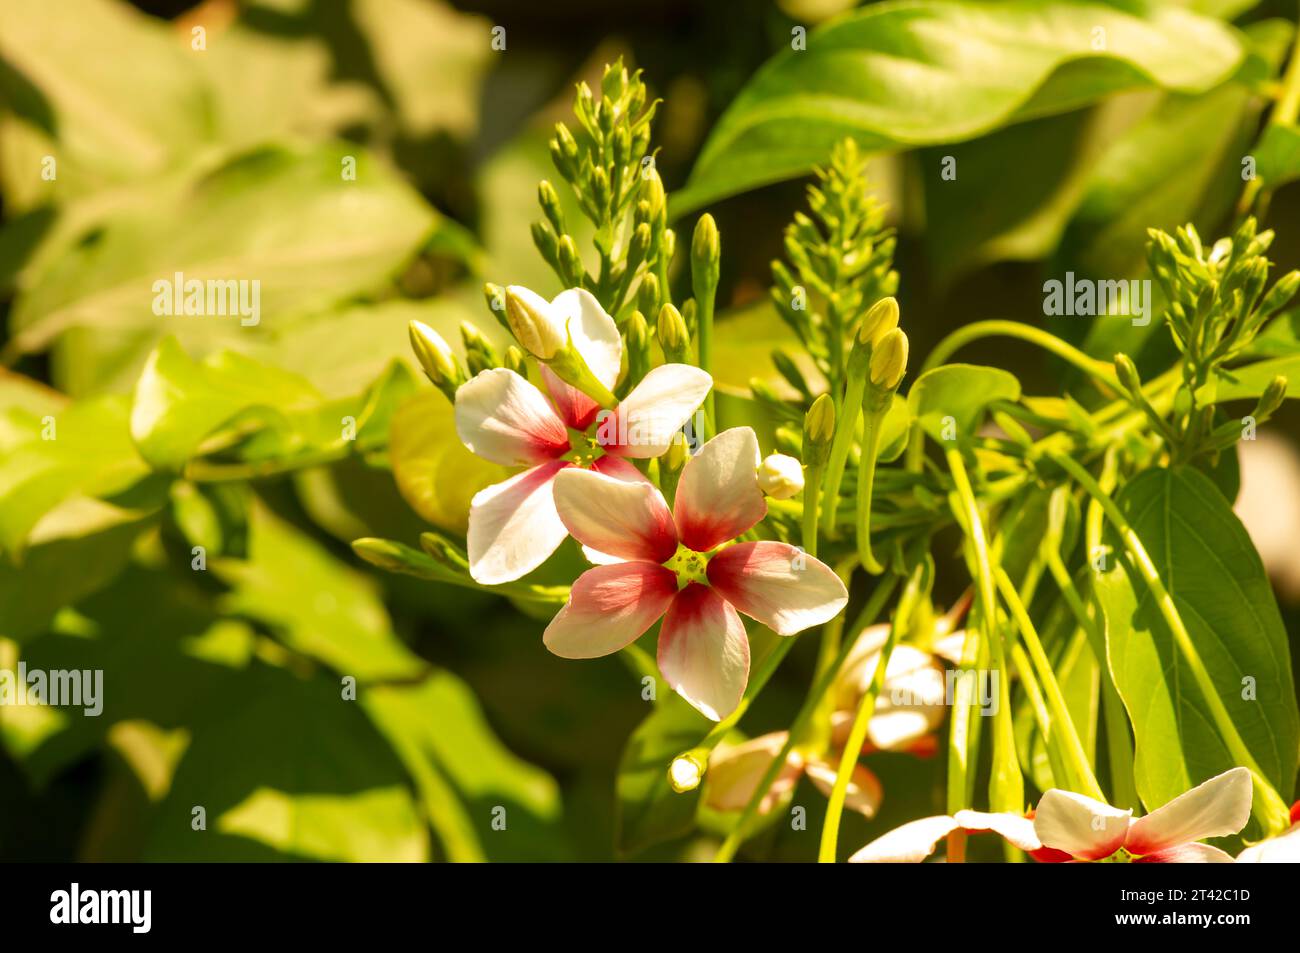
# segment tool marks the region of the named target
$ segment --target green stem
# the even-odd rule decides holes
[[[1289,819],[1289,808],[1266,778],[1233,723],[1169,592],[1165,587],[1157,569],[1137,534],[1113,500],[1098,484],[1088,471],[1068,456],[1054,453],[1051,458],[1076,480],[1097,502],[1124,542],[1134,565],[1142,576],[1203,698],[1226,747],[1238,763],[1250,770],[1256,795],[1251,809],[1267,833],[1275,833],[1285,827]]]
[[[809,556],[816,557],[817,553],[818,539],[817,525],[818,521],[818,509],[824,465],[816,464],[805,467],[804,497],[801,518],[802,547]]]
[[[1042,687],[1054,725],[1052,737],[1059,740],[1063,748],[1061,756],[1072,772],[1072,780],[1084,788],[1083,793],[1098,800],[1104,800],[1104,795],[1096,779],[1052,668],[1037,632],[1013,583],[1005,571],[1000,567],[995,570],[998,587],[1019,630]]]
[[[900,633],[907,628],[925,576],[925,562],[917,565],[908,583],[889,629],[885,644],[880,651],[870,685],[860,700],[848,738],[841,755],[835,780],[828,801],[821,837],[818,859],[819,863],[835,863],[839,827],[850,781],[865,742],[876,701],[884,684],[889,663]]]
[[[837,410],[836,426],[826,469],[822,523],[823,535],[832,539],[836,534],[836,523],[839,497],[846,464],[856,433],[866,382],[866,369],[862,367],[851,367],[848,373],[843,400]]]
[[[897,584],[897,580],[891,576],[880,581],[849,630],[849,637],[843,641],[834,663],[826,668],[817,679],[791,725],[785,743],[763,775],[736,823],[715,854],[713,861],[719,863],[730,862],[734,857],[758,809],[786,762],[790,753],[799,741],[826,693],[830,690],[838,673],[862,630],[874,623]]]
[[[858,555],[864,569],[874,575],[879,575],[884,568],[875,558],[872,552],[870,536],[870,518],[876,467],[883,420],[886,413],[882,410],[865,414],[865,440],[858,471],[855,527]]]
[[[964,528],[973,553],[982,636],[989,647],[994,668],[998,678],[999,706],[994,715],[993,772],[990,781],[990,804],[992,810],[1019,812],[1023,807],[1023,781],[1016,754],[1005,652],[997,621],[998,609],[993,571],[979,508],[960,451],[952,447],[945,452],[964,519]]]

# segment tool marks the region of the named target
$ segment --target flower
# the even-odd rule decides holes
[[[554,498],[561,523],[587,548],[617,561],[588,570],[575,582],[568,601],[545,630],[544,642],[553,653],[568,658],[594,658],[614,653],[633,642],[662,617],[658,654],[659,669],[673,689],[711,720],[719,720],[734,710],[743,695],[749,671],[749,645],[738,610],[784,636],[832,619],[848,601],[845,586],[830,568],[787,543],[764,541],[727,544],[766,516],[766,503],[757,483],[758,443],[752,428],[727,429],[706,443],[683,467],[672,512],[658,489],[645,480],[623,480],[595,471],[569,469],[555,477]]]
[[[869,843],[850,858],[850,862],[920,862],[933,853],[939,840],[960,827],[968,831],[993,831],[1042,861],[1100,860],[1124,851],[1141,863],[1231,863],[1232,856],[1199,840],[1238,833],[1250,817],[1252,784],[1249,770],[1239,766],[1206,781],[1135,821],[1130,810],[1122,810],[1079,794],[1058,789],[1047,790],[1031,817],[1005,813],[989,814],[965,810],[950,816],[927,817],[904,825]]]
[[[1293,804],[1290,812],[1291,826],[1284,832],[1274,837],[1266,839],[1243,850],[1236,859],[1235,863],[1300,863],[1300,800]]]
[[[600,414],[600,405],[542,365],[541,376],[551,399],[521,375],[506,368],[485,369],[456,391],[455,422],[461,441],[475,454],[505,466],[524,466],[528,469],[473,496],[467,539],[471,577],[487,586],[516,580],[536,568],[551,555],[567,535],[552,498],[552,481],[559,472],[569,467],[589,467],[622,481],[643,479],[627,458],[653,457],[664,453],[672,436],[697,409],[713,383],[709,375],[700,369],[676,363],[653,368],[608,417],[619,425],[593,437],[587,435]],[[618,376],[623,344],[613,321],[588,291],[571,288],[546,305],[549,315],[563,315],[569,337],[591,370],[604,386],[612,388]]]
[[[791,498],[803,490],[804,482],[802,464],[797,460],[785,454],[773,453],[764,458],[758,470],[757,478],[760,489],[767,495],[775,499],[782,500]]]

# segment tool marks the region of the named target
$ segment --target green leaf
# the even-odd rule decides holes
[[[1246,532],[1219,490],[1201,473],[1189,467],[1142,472],[1121,490],[1116,500],[1153,561],[1238,732],[1264,774],[1286,801],[1291,799],[1296,773],[1300,731],[1287,637],[1264,567]],[[1127,557],[1107,561],[1108,569],[1097,578],[1097,589],[1105,617],[1108,657],[1114,680],[1133,725],[1136,751],[1135,776],[1140,797],[1149,811],[1235,763],[1214,726],[1207,707],[1149,591]],[[1121,553],[1124,547],[1112,535],[1109,541]]]
[[[1291,356],[1269,359],[1230,370],[1231,377],[1224,376],[1219,379],[1214,397],[1215,401],[1221,403],[1234,400],[1258,398],[1277,375],[1286,377],[1290,385],[1287,394],[1288,399],[1300,397],[1300,352]]]
[[[267,148],[242,155],[184,190],[162,216],[153,209],[125,209],[96,223],[93,241],[73,245],[14,303],[10,351],[38,350],[70,328],[91,326],[99,333],[147,330],[154,336],[191,331],[201,336],[268,333],[291,316],[320,311],[384,284],[415,251],[439,219],[416,192],[360,149],[338,146]],[[244,281],[243,314],[186,315],[184,294],[168,311],[163,289],[179,272],[185,281]],[[355,162],[355,180],[345,174]],[[257,289],[257,314],[253,307],[253,288]]]
[[[968,439],[976,434],[986,408],[991,402],[1001,400],[1016,401],[1020,395],[1020,383],[1011,373],[992,367],[963,364],[950,364],[927,371],[916,380],[908,394],[909,409],[924,431],[937,441]]]
[[[828,157],[834,142],[851,135],[869,152],[970,139],[1012,122],[1074,110],[1125,89],[1160,88],[1199,93],[1226,79],[1243,59],[1242,47],[1232,30],[1217,22],[1167,5],[1144,7],[1139,15],[1107,4],[1012,0],[995,4],[967,2],[889,2],[872,5],[809,34],[806,50],[785,50],[756,73],[717,124],[702,151],[685,190],[674,197],[674,215],[757,186],[801,175]]]
[[[400,408],[394,416],[390,435],[389,458],[396,484],[404,499],[422,518],[443,529],[460,534],[466,531],[471,500],[478,491],[508,478],[510,470],[472,454],[461,442],[456,432],[452,406],[442,394],[434,389],[420,393]]]
[[[327,550],[261,505],[252,511],[248,561],[220,558],[210,561],[210,568],[233,589],[220,602],[227,613],[254,619],[269,627],[288,647],[326,663],[341,674],[361,681],[418,677],[428,666],[392,632],[392,624],[373,580],[334,558]]]
[[[549,775],[516,757],[496,738],[470,688],[449,672],[436,672],[413,686],[379,686],[362,693],[363,705],[415,779],[426,813],[450,861],[554,861],[566,859],[567,851],[557,833],[562,811],[558,787]]]
[[[1253,150],[1257,174],[1270,189],[1276,189],[1300,178],[1300,127],[1269,124]]]
[[[631,855],[655,845],[687,834],[693,827],[701,789],[682,794],[673,791],[668,781],[668,768],[675,756],[696,746],[710,729],[710,722],[660,682],[657,687],[664,693],[662,699],[629,738],[620,760],[617,782],[616,848],[624,855]]]
[[[374,861],[425,861],[430,853],[427,832],[403,766],[355,701],[344,700],[338,681],[323,675],[307,679],[256,662],[237,682],[237,704],[206,707],[191,725],[191,744],[181,759],[167,796],[158,806],[144,858],[151,861],[255,861],[278,860]],[[206,815],[206,830],[194,830],[194,808],[202,807]]]

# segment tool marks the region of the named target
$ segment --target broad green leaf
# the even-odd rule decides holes
[[[127,401],[113,397],[75,404],[38,418],[21,410],[0,410],[0,447],[5,451],[0,460],[0,550],[17,553],[41,518],[56,506],[73,496],[107,497],[127,489],[147,475],[150,469],[132,444],[127,426]]]
[[[404,499],[422,518],[443,529],[460,534],[466,531],[471,500],[479,490],[506,479],[510,473],[508,469],[475,456],[460,441],[456,431],[452,407],[442,393],[430,390],[422,392],[399,409],[394,417],[390,434],[389,457],[395,481]]]
[[[436,672],[415,685],[374,687],[362,696],[364,708],[414,777],[427,814],[449,861],[556,861],[565,859],[568,852],[557,832],[562,813],[558,786],[548,774],[516,757],[496,738],[470,688],[449,672]]]
[[[416,862],[428,859],[430,844],[416,799],[403,766],[355,701],[344,700],[338,679],[321,675],[309,679],[255,662],[240,678],[236,687],[237,704],[205,707],[191,724],[191,742],[181,760],[167,796],[158,806],[144,858],[151,861],[238,861],[295,860]],[[194,807],[205,810],[206,830],[194,830]]]
[[[206,94],[186,38],[128,4],[106,0],[68,0],[50,5],[8,0],[0,5],[0,103],[10,111],[0,121],[6,143],[0,167],[6,197],[16,210],[72,197],[109,185],[160,174],[185,162],[210,141]],[[57,174],[52,181],[41,177],[41,161],[46,154],[57,157]]]
[[[1300,178],[1300,127],[1269,124],[1252,152],[1256,160],[1256,172],[1269,189],[1276,189]]]
[[[701,789],[682,794],[674,792],[669,784],[668,767],[676,755],[694,747],[709,732],[710,722],[660,682],[657,688],[664,693],[654,709],[629,737],[619,764],[617,794],[616,847],[622,855],[631,855],[662,842],[683,836],[692,830]]]
[[[1152,87],[1199,93],[1227,79],[1243,57],[1241,45],[1230,27],[1174,7],[1153,5],[1132,13],[1107,4],[1010,0],[998,4],[955,2],[889,2],[872,5],[809,34],[806,50],[783,50],[756,74],[716,125],[684,191],[675,196],[673,210],[678,215],[728,195],[803,174],[828,157],[834,142],[851,135],[869,152],[970,139],[1015,121],[1070,111],[1122,90]]]
[[[1231,507],[1207,477],[1190,467],[1142,472],[1122,489],[1116,500],[1146,548],[1238,732],[1265,775],[1286,801],[1290,801],[1295,781],[1300,731],[1287,637],[1262,561]],[[1135,782],[1148,811],[1235,764],[1214,725],[1204,701],[1149,591],[1127,556],[1109,561],[1096,585],[1105,618],[1109,665],[1135,731]],[[1124,547],[1112,533],[1109,542],[1122,554]]]
[[[248,560],[219,558],[210,560],[210,568],[233,589],[219,601],[224,612],[260,621],[290,648],[324,662],[342,675],[365,681],[415,677],[427,667],[394,633],[390,619],[373,580],[336,559],[326,549],[260,505],[252,510]]]
[[[908,405],[912,415],[927,434],[937,441],[966,440],[976,434],[988,404],[1000,400],[1016,401],[1020,395],[1020,383],[1011,373],[992,367],[963,364],[950,364],[927,371],[916,380],[908,394]]]
[[[16,303],[10,320],[14,335],[9,348],[18,351],[39,349],[70,328],[90,325],[99,331],[147,330],[158,336],[192,327],[204,334],[265,334],[289,317],[323,310],[362,292],[378,288],[393,276],[439,220],[419,195],[357,147],[325,146],[311,148],[265,148],[240,156],[188,188],[164,217],[128,209],[97,223],[97,241],[72,246]],[[178,272],[185,282],[240,281],[242,314],[185,314],[185,296],[167,311],[164,287],[173,283]]]
[[[1287,377],[1289,384],[1287,398],[1300,398],[1300,352],[1290,356],[1268,359],[1230,370],[1231,378],[1221,377],[1218,383],[1214,399],[1220,403],[1228,401],[1259,397],[1276,376]]]

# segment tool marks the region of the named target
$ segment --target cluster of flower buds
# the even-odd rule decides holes
[[[575,241],[568,230],[559,194],[549,180],[540,182],[538,196],[544,218],[532,224],[534,244],[565,286],[586,288],[607,305],[609,312],[623,323],[634,304],[645,315],[657,314],[675,241],[674,233],[667,226],[666,194],[648,148],[657,101],[650,101],[639,71],[630,73],[620,60],[606,67],[597,96],[586,83],[578,84],[574,107],[575,129],[560,121],[550,142],[551,157],[559,174],[571,186],[582,214],[595,226],[595,244],[601,261],[595,274],[589,274]],[[641,281],[634,295],[632,289],[639,275]]]
[[[1248,347],[1268,319],[1281,310],[1300,289],[1300,270],[1287,273],[1266,292],[1270,263],[1266,256],[1275,234],[1270,230],[1258,232],[1254,217],[1246,218],[1233,237],[1220,239],[1207,251],[1191,224],[1177,229],[1173,236],[1156,229],[1149,230],[1148,259],[1151,272],[1160,283],[1168,302],[1166,316],[1176,343],[1194,367],[1207,370],[1234,358]]]
[[[770,292],[779,314],[797,335],[833,386],[837,386],[843,379],[847,337],[853,330],[853,320],[870,303],[896,292],[899,277],[892,267],[895,239],[885,224],[885,210],[870,191],[864,171],[865,160],[854,141],[846,139],[834,149],[829,167],[817,171],[818,181],[808,189],[809,214],[797,213],[785,233],[785,250],[791,266],[778,260],[771,263],[775,284]]]

